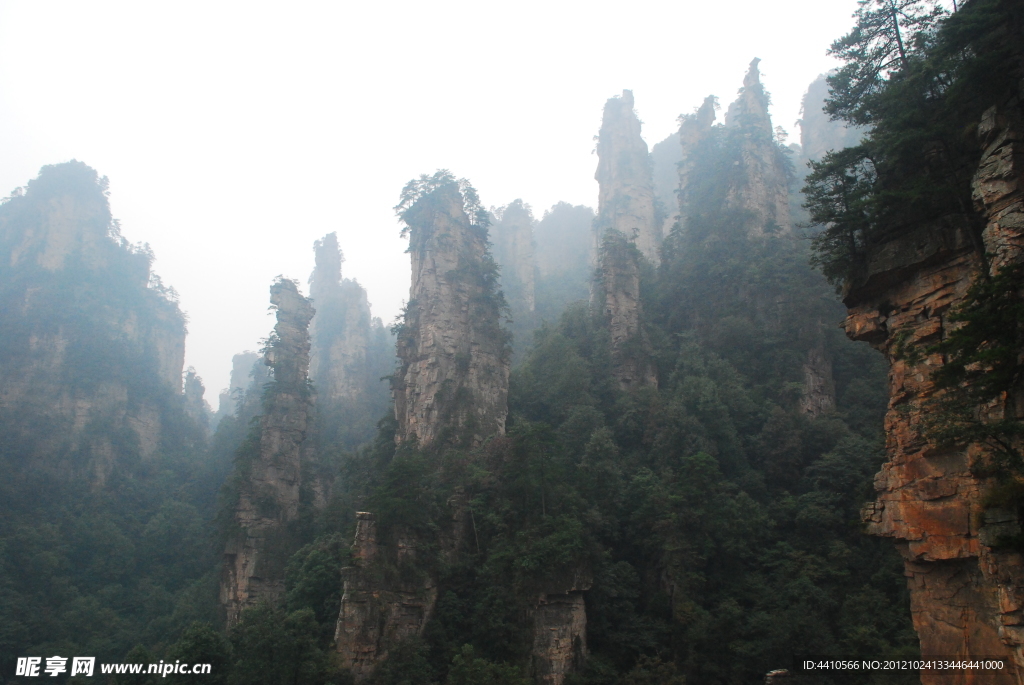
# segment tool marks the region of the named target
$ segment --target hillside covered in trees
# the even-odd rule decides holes
[[[404,312],[390,329],[372,314],[366,289],[345,275],[344,234],[318,239],[309,287],[280,276],[269,288],[275,323],[260,351],[235,355],[229,388],[213,413],[197,374],[183,368],[186,320],[173,291],[152,272],[153,252],[124,238],[110,211],[106,179],[80,161],[51,165],[0,206],[0,683],[37,681],[16,670],[25,656],[95,656],[98,663],[210,663],[210,675],[53,675],[54,682],[429,685],[730,685],[769,682],[868,683],[959,682],[933,670],[802,673],[799,656],[840,659],[994,658],[1006,663],[976,682],[1017,684],[1024,673],[1021,431],[1024,115],[1024,10],[1011,0],[967,0],[949,11],[918,0],[864,0],[849,34],[832,44],[844,66],[807,89],[801,144],[789,144],[769,116],[769,96],[754,58],[734,98],[711,95],[678,118],[678,132],[648,149],[632,91],[608,99],[596,139],[598,204],[593,208],[562,202],[540,213],[522,200],[490,207],[469,181],[443,169],[396,188],[398,231],[407,240],[413,279]]]

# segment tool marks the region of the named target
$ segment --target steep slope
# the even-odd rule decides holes
[[[409,234],[412,277],[409,301],[398,337],[398,354],[401,365],[396,374],[393,389],[399,442],[415,438],[421,447],[452,442],[478,444],[487,436],[503,433],[506,418],[509,357],[506,333],[501,329],[499,316],[506,303],[497,288],[497,271],[487,248],[486,214],[476,215],[472,200],[467,200],[457,181],[441,172],[425,180],[418,193],[407,198],[401,215]]]
[[[1018,551],[1004,541],[1020,533],[1019,512],[984,500],[998,483],[987,464],[992,452],[979,444],[957,447],[937,441],[929,426],[929,415],[935,411],[934,399],[941,394],[934,378],[947,359],[937,352],[917,356],[904,353],[911,348],[926,349],[959,327],[949,316],[966,299],[970,286],[984,269],[993,275],[1024,262],[1024,155],[1020,108],[989,109],[977,130],[984,152],[972,185],[977,209],[986,222],[982,235],[988,262],[983,261],[970,238],[971,227],[957,218],[922,224],[917,229],[877,246],[868,254],[864,277],[851,284],[844,300],[850,311],[844,326],[851,339],[866,341],[884,353],[889,363],[890,404],[886,419],[888,460],[876,478],[877,500],[865,508],[864,517],[872,534],[894,538],[905,563],[912,600],[911,608],[923,655],[996,656],[1015,663],[1019,671],[986,674],[986,683],[1016,683],[1024,670],[1022,616],[1024,609],[1024,568]],[[1020,408],[1004,400],[985,408],[984,413],[1021,418]],[[941,674],[922,674],[923,683],[946,683]]]
[[[636,244],[641,253],[654,264],[658,259],[658,251],[662,238],[661,227],[656,221],[654,201],[654,188],[651,165],[646,144],[641,136],[641,124],[634,111],[633,91],[624,90],[621,96],[610,98],[605,104],[601,128],[597,138],[598,167],[595,176],[599,184],[599,201],[595,227],[598,243],[608,229],[620,232]]]
[[[380,380],[394,370],[393,341],[380,319],[372,317],[366,291],[359,283],[342,275],[343,255],[338,245],[336,233],[330,233],[314,244],[316,267],[310,279],[310,296],[316,309],[310,328],[311,348],[309,375],[316,388],[320,429],[319,436],[322,447],[337,445],[350,449],[368,441],[376,433],[376,423],[390,407],[387,384]]]
[[[110,212],[106,180],[81,161],[43,167],[38,177],[0,203],[0,453],[0,548],[0,621],[5,627],[0,642],[0,670],[13,675],[15,656],[63,651],[118,660],[146,634],[179,628],[182,619],[208,617],[205,595],[191,587],[211,564],[202,527],[216,490],[205,461],[203,382],[192,372],[183,388],[185,320],[173,294],[150,269],[154,257],[147,247],[128,243]]]
[[[294,281],[280,279],[271,286],[271,302],[276,311],[277,321],[263,359],[273,369],[273,380],[265,392],[257,436],[241,449],[236,460],[236,501],[233,508],[234,526],[225,547],[220,595],[229,626],[239,622],[243,610],[264,601],[273,604],[281,599],[284,589],[284,563],[299,546],[298,526],[303,467],[312,447],[306,436],[314,421],[314,403],[308,380],[310,342],[308,328],[315,311],[309,300],[300,294]]]
[[[68,477],[83,478],[101,486],[121,461],[153,458],[161,449],[171,415],[181,393],[185,335],[184,318],[169,291],[150,281],[151,253],[122,239],[109,211],[105,181],[80,161],[45,167],[21,195],[14,196],[3,205],[0,220],[0,260],[3,264],[4,346],[8,353],[0,371],[0,407],[6,412],[23,412],[33,415],[26,440],[35,446],[24,455],[29,466],[53,469]],[[38,430],[45,421],[49,429]]]
[[[736,129],[742,140],[740,151],[742,174],[733,183],[729,191],[729,204],[747,214],[747,228],[754,233],[788,231],[792,228],[789,214],[788,191],[788,166],[783,153],[775,142],[775,135],[768,109],[768,95],[760,82],[759,59],[755,58],[751,63],[738,97],[728,108],[725,119],[725,125]]]
[[[500,286],[508,304],[510,313],[513,350],[518,358],[528,348],[532,338],[532,332],[536,327],[536,301],[537,263],[534,239],[534,221],[531,209],[520,198],[507,205],[493,210],[494,220],[489,230],[494,259],[500,269]]]

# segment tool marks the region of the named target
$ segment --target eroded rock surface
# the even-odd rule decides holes
[[[743,138],[740,163],[742,178],[729,190],[730,205],[749,213],[748,230],[753,236],[774,230],[789,231],[791,227],[786,166],[783,154],[776,143],[768,108],[768,96],[761,83],[758,65],[760,60],[756,58],[751,63],[738,97],[729,107],[726,114],[726,127],[737,127]]]
[[[917,343],[917,350],[941,339],[949,330],[948,312],[959,303],[982,268],[994,271],[1021,261],[1024,232],[1024,194],[1021,187],[1024,157],[1019,111],[1010,116],[991,109],[980,124],[979,134],[984,150],[973,188],[977,208],[987,221],[982,236],[989,261],[984,264],[972,242],[967,225],[952,219],[929,224],[878,247],[869,255],[866,275],[845,294],[849,313],[844,325],[850,338],[867,341],[886,354],[890,364],[890,405],[885,421],[888,459],[876,477],[877,500],[865,508],[864,517],[871,534],[895,538],[904,559],[911,595],[911,610],[924,655],[991,656],[1017,664],[1018,674],[988,672],[975,680],[957,680],[954,675],[923,671],[923,684],[973,682],[998,684],[1021,682],[1024,664],[1024,562],[1020,554],[994,545],[999,537],[1021,530],[1015,513],[983,508],[982,498],[992,483],[971,470],[986,455],[978,445],[966,450],[936,446],[922,435],[928,402],[936,392],[931,375],[944,361],[937,353],[919,360],[897,353],[897,344]],[[985,411],[1013,411],[1013,407],[989,407]]]
[[[299,517],[302,464],[310,446],[306,439],[313,417],[314,404],[307,377],[310,351],[309,324],[315,312],[309,300],[301,295],[294,280],[280,279],[271,287],[271,303],[276,309],[277,321],[263,360],[273,371],[273,383],[264,398],[263,414],[259,418],[260,437],[255,452],[241,455],[239,492],[234,514],[236,530],[226,544],[220,595],[230,626],[237,622],[243,610],[262,601],[276,602],[284,592],[284,564],[297,546],[296,524]]]
[[[622,96],[609,99],[606,104],[597,143],[599,162],[595,177],[600,186],[598,212],[595,221],[596,236],[599,242],[608,229],[618,231],[635,243],[642,254],[653,263],[657,263],[659,249],[662,239],[661,226],[656,222],[652,170],[647,146],[641,135],[641,124],[634,111],[633,91],[624,90]]]
[[[605,234],[599,255],[598,277],[594,285],[594,305],[604,318],[609,334],[613,368],[612,372],[621,389],[626,390],[657,386],[657,378],[652,361],[651,346],[643,325],[640,297],[640,253],[621,233],[610,231]]]
[[[562,685],[567,676],[581,669],[587,657],[586,627],[587,621],[584,591],[589,590],[592,584],[592,578],[586,570],[577,568],[560,584],[556,584],[538,596],[533,612],[533,638],[531,672],[538,685]]]
[[[432,614],[437,598],[437,587],[428,575],[423,575],[416,581],[395,581],[395,572],[390,573],[390,582],[383,582],[387,552],[379,543],[376,519],[370,512],[357,512],[356,532],[352,548],[352,566],[342,569],[343,593],[335,637],[338,652],[343,667],[350,669],[356,681],[366,680],[381,661],[387,658],[389,650],[409,638],[421,635]],[[415,561],[417,543],[412,537],[399,536],[390,561],[400,564]]]
[[[488,436],[504,433],[507,405],[509,358],[507,335],[501,328],[500,313],[503,303],[498,287],[493,261],[487,251],[487,227],[470,222],[458,184],[451,182],[420,198],[405,214],[409,228],[412,282],[405,320],[399,334],[397,347],[401,366],[396,375],[393,390],[399,442],[415,437],[421,447],[448,441],[478,445]]]

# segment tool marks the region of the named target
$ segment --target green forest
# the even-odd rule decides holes
[[[180,383],[187,322],[175,292],[152,271],[153,250],[127,241],[111,213],[108,180],[81,161],[50,165],[0,205],[0,683],[32,683],[15,664],[27,656],[95,656],[97,663],[211,663],[210,674],[54,674],[47,683],[259,685],[743,685],[761,683],[774,668],[794,671],[786,683],[923,683],[917,670],[797,674],[799,658],[918,660],[925,640],[914,627],[905,558],[891,538],[866,533],[862,510],[873,499],[900,410],[890,396],[891,369],[941,357],[924,436],[944,450],[988,449],[973,472],[986,508],[1019,517],[1024,505],[1020,387],[1024,379],[1023,262],[995,271],[1002,258],[987,247],[988,217],[974,181],[988,139],[977,143],[986,113],[999,106],[1000,127],[1024,121],[1024,6],[1011,0],[962,0],[948,10],[923,0],[861,0],[851,31],[831,44],[843,67],[829,75],[824,113],[834,127],[860,127],[861,141],[810,160],[750,116],[707,126],[674,165],[685,172],[678,217],[659,203],[654,216],[667,227],[654,260],[641,252],[637,238],[600,223],[614,210],[559,203],[537,218],[522,200],[490,213],[471,184],[443,170],[408,182],[395,208],[422,290],[390,329],[370,319],[365,293],[331,261],[338,241],[319,243],[310,301],[286,278],[275,282],[317,310],[310,333],[276,300],[277,324],[227,412],[211,413],[194,370]],[[883,353],[839,328],[861,293],[894,286],[875,277],[879,253],[931,225],[963,227],[962,260],[972,269],[957,305],[942,315],[953,332],[934,340],[891,329]],[[378,597],[382,635],[372,671],[357,671],[339,655],[346,594]],[[538,671],[539,617],[568,611],[572,599],[585,607],[585,628],[567,648],[566,674]],[[511,257],[493,257],[487,246],[516,221],[532,227],[536,265],[512,278]],[[756,168],[776,170],[790,222],[763,220],[746,199]],[[435,321],[465,325],[473,342],[429,358],[417,347]],[[232,615],[226,578],[246,554],[257,554],[259,587]],[[417,368],[448,376],[425,419],[413,411]],[[296,473],[268,462],[270,431],[295,441]],[[344,358],[353,381],[328,388],[329,348],[364,351]],[[630,333],[618,338],[613,300],[633,288]],[[420,629],[387,633],[394,607],[419,611]],[[1016,555],[1024,534],[1010,526],[989,548]],[[443,426],[429,442],[408,427],[413,419]],[[501,387],[499,431],[490,427],[491,387]],[[430,266],[445,249],[457,256],[451,269]],[[769,99],[758,81],[739,96]],[[449,309],[427,304],[427,297],[454,298]]]

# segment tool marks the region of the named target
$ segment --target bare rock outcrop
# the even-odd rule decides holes
[[[633,91],[624,90],[621,96],[610,98],[605,105],[602,124],[597,141],[598,166],[595,177],[600,186],[598,212],[595,220],[596,240],[600,241],[608,229],[618,231],[635,243],[642,254],[653,263],[657,263],[658,251],[663,237],[660,224],[656,222],[652,170],[647,146],[641,135],[641,123],[634,111]]]
[[[276,602],[284,592],[284,564],[297,546],[296,526],[299,517],[302,465],[309,448],[307,433],[314,418],[314,401],[308,382],[310,343],[308,327],[315,311],[309,300],[301,295],[294,280],[279,279],[271,286],[271,302],[276,311],[277,322],[265,352],[264,361],[273,371],[273,382],[264,398],[263,414],[259,418],[259,442],[251,453],[241,454],[238,493],[234,514],[236,531],[229,539],[225,550],[220,595],[230,626],[238,621],[243,610],[261,601]]]
[[[486,213],[474,209],[463,193],[474,199],[476,192],[449,176],[436,175],[402,214],[409,236],[412,273],[410,296],[397,344],[400,367],[392,382],[399,442],[415,438],[421,447],[442,443],[479,444],[488,436],[504,433],[507,405],[509,366],[508,338],[499,321],[505,301],[497,287],[497,270],[487,250]]]
[[[580,671],[587,657],[587,646],[586,637],[587,619],[584,592],[590,589],[592,582],[591,574],[584,568],[576,568],[560,583],[554,583],[539,594],[532,612],[533,626],[533,636],[531,672],[537,685],[562,685],[568,675]]]
[[[976,206],[987,222],[982,234],[988,262],[982,262],[965,222],[950,219],[929,224],[877,247],[868,256],[866,275],[849,289],[844,300],[850,312],[844,326],[850,338],[867,341],[887,355],[890,365],[890,405],[885,421],[888,458],[874,482],[879,497],[863,510],[870,533],[895,539],[903,556],[910,589],[912,614],[924,655],[986,656],[1006,659],[1018,672],[985,672],[983,683],[1019,683],[1024,675],[1024,560],[1019,552],[995,544],[999,537],[1021,531],[1017,513],[985,508],[982,499],[993,483],[974,467],[986,457],[981,445],[960,449],[930,442],[925,431],[929,401],[936,395],[933,373],[945,362],[939,353],[920,358],[898,354],[899,345],[917,344],[919,349],[942,338],[950,331],[949,311],[962,301],[973,280],[986,268],[992,273],[1024,259],[1024,140],[1019,113],[1012,117],[993,108],[985,115],[978,129],[984,152],[973,184]],[[924,685],[954,682],[947,673],[921,672]],[[1020,407],[992,406],[984,411],[1019,412]]]
[[[599,210],[594,222],[598,240],[596,277],[592,285],[591,298],[592,307],[604,320],[609,334],[614,377],[623,390],[656,385],[656,376],[650,363],[650,347],[643,328],[640,298],[640,270],[643,257],[655,262],[661,234],[656,237],[651,168],[646,145],[640,136],[640,123],[633,111],[632,92],[625,90],[621,98],[612,98],[605,105],[603,122],[597,145],[599,160],[596,177],[600,185]]]
[[[831,360],[828,356],[823,344],[817,344],[808,350],[806,360],[803,366],[804,384],[798,404],[799,410],[805,415],[813,418],[833,412],[836,408],[835,385]]]
[[[749,214],[748,229],[753,236],[776,230],[787,231],[791,230],[786,164],[782,153],[775,141],[774,132],[768,109],[769,99],[761,83],[758,65],[760,60],[756,58],[751,63],[738,97],[729,107],[726,114],[726,127],[735,127],[743,139],[740,163],[742,178],[730,188],[729,199],[731,205]]]

